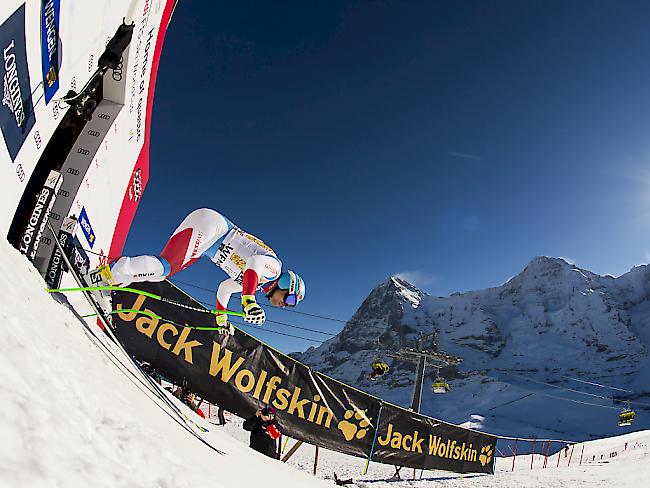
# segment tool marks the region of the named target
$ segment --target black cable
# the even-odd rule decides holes
[[[284,333],[272,330],[260,328],[259,326],[255,326],[244,323],[234,321],[230,321],[239,327],[246,327],[254,329],[261,332],[265,332],[294,338],[316,343],[321,344],[325,341],[320,341],[299,336]]]
[[[342,323],[347,323],[347,321],[345,320],[329,317],[290,309],[291,308],[281,308],[279,309],[285,312],[289,312],[321,319],[326,320]],[[203,287],[176,279],[172,280],[170,279],[171,282],[181,284],[215,294],[216,294],[216,290],[211,289]],[[262,308],[270,308],[265,306]],[[273,310],[277,310],[274,307]]]
[[[650,406],[650,404],[642,402],[632,401],[599,395],[561,386],[546,382],[533,379],[523,375],[511,372],[507,372],[505,376],[515,376],[523,379],[530,382],[547,386],[571,392],[593,397],[600,399],[611,401],[613,403],[619,402],[622,403],[627,403],[633,405],[646,406]],[[585,403],[581,402],[575,401],[579,403]]]
[[[289,327],[311,332],[318,333],[324,335],[332,336],[336,336],[337,334],[325,332],[314,329],[307,328],[281,322],[272,320],[267,318],[266,322],[276,324],[283,326]],[[213,310],[211,303],[194,298],[192,299],[197,302],[207,307],[211,310]]]

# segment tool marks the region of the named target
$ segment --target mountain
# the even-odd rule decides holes
[[[395,351],[403,346],[412,345],[420,334],[435,332],[437,348],[463,358],[460,366],[443,369],[440,373],[451,382],[452,392],[434,396],[429,385],[437,373],[428,368],[421,412],[456,423],[467,422],[474,413],[485,417],[484,430],[505,435],[562,437],[571,440],[581,440],[627,431],[616,426],[617,414],[624,406],[608,397],[626,398],[636,403],[637,422],[626,430],[650,426],[650,266],[640,266],[617,278],[597,275],[556,258],[536,257],[517,275],[501,286],[444,297],[429,296],[399,277],[390,277],[375,287],[340,333],[320,346],[295,355],[300,360],[321,371],[399,405],[410,407],[415,365],[386,358],[381,351]],[[374,383],[368,379],[369,365],[376,358],[383,358],[391,367],[390,373]],[[622,390],[600,388],[584,381],[616,387]]]

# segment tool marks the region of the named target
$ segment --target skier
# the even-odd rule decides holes
[[[132,257],[123,256],[112,263],[99,268],[93,272],[100,275],[105,283],[126,286],[131,283],[144,281],[159,282],[193,264],[201,257],[207,257],[228,274],[229,278],[220,283],[216,296],[216,310],[226,310],[231,296],[234,292],[241,292],[241,301],[245,321],[260,326],[265,322],[265,312],[256,301],[255,294],[259,288],[263,291],[271,304],[276,307],[295,306],[305,298],[305,284],[301,277],[292,271],[281,271],[281,263],[274,251],[261,240],[237,227],[228,219],[215,210],[201,208],[191,212],[179,225],[159,255],[143,255]],[[234,334],[234,327],[228,322],[226,314],[216,314],[216,322],[220,333]]]
[[[255,415],[244,421],[243,428],[251,432],[250,437],[250,447],[255,450],[272,458],[278,459],[278,453],[276,440],[280,435],[279,427],[275,419],[276,411],[274,407],[267,407],[256,410]]]

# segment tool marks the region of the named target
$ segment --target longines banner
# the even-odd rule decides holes
[[[366,458],[372,455],[373,461],[417,468],[449,470],[459,472],[493,472],[495,437],[437,421],[396,407],[317,372],[239,330],[234,335],[225,337],[213,331],[201,331],[179,325],[214,326],[213,316],[127,292],[113,292],[113,308],[120,310],[148,310],[168,320],[154,318],[133,312],[122,312],[115,315],[116,335],[130,354],[137,358],[150,363],[165,376],[179,383],[186,380],[191,389],[201,397],[242,417],[248,417],[262,405],[272,404],[278,411],[278,421],[284,434],[311,444],[348,454]],[[197,307],[202,306],[168,282],[135,284],[130,286]]]

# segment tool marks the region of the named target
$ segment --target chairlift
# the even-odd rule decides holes
[[[448,383],[444,377],[440,376],[440,368],[437,368],[437,376],[432,385],[432,389],[434,393],[438,394],[442,394],[446,393],[450,391],[450,387]]]
[[[371,363],[372,372],[371,370],[370,377],[371,381],[375,381],[377,376],[382,376],[387,373],[388,373],[390,369],[387,363],[379,360],[376,360]]]
[[[439,376],[435,380],[432,385],[432,389],[435,394],[441,393],[442,394],[450,391],[450,387],[444,377]]]
[[[632,424],[635,418],[635,413],[630,407],[629,401],[627,407],[619,413],[619,417],[618,424],[620,427],[629,426]]]

